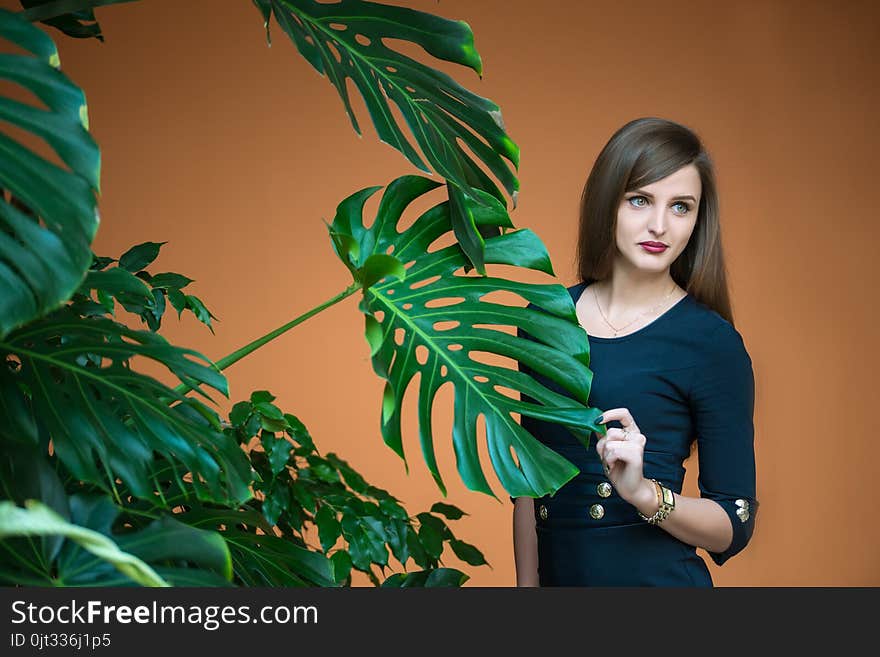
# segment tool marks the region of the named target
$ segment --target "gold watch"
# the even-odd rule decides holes
[[[659,509],[650,517],[638,512],[639,517],[647,521],[652,524],[658,524],[664,520],[675,507],[675,501],[673,491],[654,478],[649,480],[656,486]]]

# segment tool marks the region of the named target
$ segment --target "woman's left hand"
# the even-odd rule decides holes
[[[616,408],[604,412],[601,417],[601,425],[616,420],[622,424],[624,428],[607,428],[606,435],[597,441],[596,450],[605,467],[606,475],[620,496],[629,503],[634,504],[645,496],[646,486],[650,484],[643,474],[643,455],[646,438],[640,431],[628,408]]]

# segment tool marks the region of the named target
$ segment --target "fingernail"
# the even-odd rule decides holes
[[[601,415],[596,419],[596,423],[600,425],[603,421],[603,415]]]

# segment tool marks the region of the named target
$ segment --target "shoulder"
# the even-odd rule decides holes
[[[731,359],[741,359],[751,362],[742,334],[728,320],[721,316],[718,312],[690,296],[689,322],[693,338],[697,344],[698,350],[706,360]]]

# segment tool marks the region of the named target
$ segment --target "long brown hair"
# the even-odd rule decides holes
[[[611,274],[614,254],[617,212],[625,193],[664,178],[684,166],[693,163],[699,172],[702,189],[696,224],[687,246],[670,267],[670,273],[675,282],[697,300],[715,311],[733,325],[721,239],[718,197],[713,165],[698,136],[690,128],[662,118],[647,117],[634,120],[621,127],[611,138],[599,155],[589,175],[581,196],[576,266],[581,282],[602,280]]]

